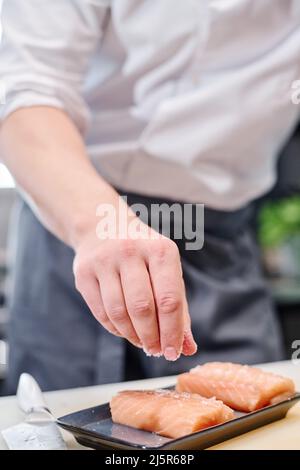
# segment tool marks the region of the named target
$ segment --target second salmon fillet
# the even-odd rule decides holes
[[[191,369],[190,372],[179,375],[177,382],[176,391],[183,392],[197,393],[206,397],[215,397],[234,409],[246,412],[250,412],[292,396],[295,392],[295,387],[292,380],[257,368],[244,365],[230,363],[212,362]]]
[[[209,399],[186,393],[179,393],[174,391],[160,390],[154,391],[124,391],[119,393],[112,399],[110,403],[112,418],[114,422],[150,432],[154,432],[163,436],[171,438],[178,438],[230,420],[234,417],[233,411],[221,402],[213,398]]]

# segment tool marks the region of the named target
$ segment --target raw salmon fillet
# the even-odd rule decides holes
[[[234,412],[220,401],[213,398],[208,399],[200,396],[187,393],[179,393],[174,391],[160,390],[154,391],[122,391],[112,398],[110,405],[112,417],[114,422],[150,432],[154,432],[163,436],[171,438],[178,438],[230,420],[234,417]]]
[[[230,363],[212,362],[191,369],[190,372],[182,374],[178,376],[176,390],[182,392],[198,393],[205,397],[215,397],[223,402],[227,405],[236,410],[250,412],[292,396],[295,392],[295,387],[292,380],[257,368],[244,365]]]

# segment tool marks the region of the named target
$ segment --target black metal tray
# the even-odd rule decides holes
[[[208,428],[199,432],[182,437],[178,439],[171,439],[160,436],[156,434],[112,423],[110,409],[108,403],[76,412],[62,417],[57,420],[57,424],[73,434],[79,444],[95,449],[142,450],[201,450],[252,430],[254,429],[285,417],[288,411],[300,398],[300,393],[296,393],[293,397],[278,403],[250,413],[243,413],[235,412],[236,418],[226,423]]]

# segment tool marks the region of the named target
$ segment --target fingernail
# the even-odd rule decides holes
[[[156,349],[151,349],[147,350],[146,348],[143,348],[144,351],[147,356],[150,357],[152,356],[157,358],[162,356],[162,355],[161,351],[159,351]]]
[[[172,361],[176,361],[179,356],[175,348],[173,347],[167,347],[164,351],[164,355],[167,360]]]
[[[162,356],[162,352],[160,351],[156,351],[156,350],[154,351],[150,349],[150,351],[149,351],[151,355],[151,356],[156,357],[160,357]]]

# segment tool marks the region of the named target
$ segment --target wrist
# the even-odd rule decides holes
[[[105,187],[101,193],[91,191],[88,198],[85,198],[85,203],[78,206],[72,210],[73,216],[69,228],[68,240],[71,247],[76,251],[81,244],[87,239],[100,242],[109,239],[127,238],[127,230],[128,226],[132,220],[137,218],[136,214],[128,206],[121,196],[111,187]]]
[[[87,240],[100,243],[106,240],[117,240],[128,239],[147,238],[151,236],[151,229],[147,224],[143,223],[140,219],[131,209],[123,199],[116,193],[108,197],[99,199],[97,203],[95,202],[89,204],[89,209],[84,211],[77,211],[76,215],[73,219],[70,234],[70,244],[76,252],[81,245]]]
[[[75,252],[77,252],[78,248],[83,244],[86,239],[94,236],[96,240],[96,230],[97,222],[96,213],[94,217],[90,216],[86,213],[82,212],[78,212],[78,214],[74,216],[70,227],[68,233],[68,243]]]
[[[94,237],[97,240],[97,225],[99,221],[98,210],[101,205],[108,205],[115,207],[117,204],[119,196],[115,190],[104,182],[97,179],[96,184],[90,185],[89,190],[85,190],[83,194],[76,193],[76,200],[72,208],[70,222],[68,228],[68,240],[71,247],[76,251],[81,244],[88,238]]]

